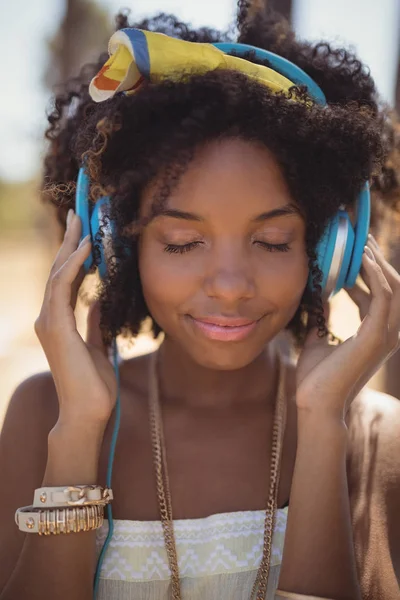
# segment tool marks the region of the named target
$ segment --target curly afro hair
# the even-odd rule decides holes
[[[267,3],[254,10],[249,1],[238,0],[237,37],[208,28],[193,30],[173,16],[163,13],[135,24],[130,23],[125,12],[116,15],[116,29],[131,27],[160,32],[191,42],[238,41],[272,51],[297,64],[317,82],[326,95],[328,107],[292,101],[282,94],[274,95],[268,89],[239,72],[219,70],[200,75],[147,84],[132,96],[119,95],[97,105],[89,96],[88,83],[109,58],[104,52],[96,64],[84,65],[78,77],[66,82],[64,92],[56,96],[45,136],[50,143],[44,162],[43,198],[57,207],[58,220],[64,228],[68,208],[74,208],[75,183],[80,165],[85,158],[91,181],[91,201],[95,202],[103,195],[112,195],[110,218],[115,220],[118,242],[113,250],[116,260],[110,261],[108,276],[100,285],[101,329],[104,342],[109,346],[116,335],[131,337],[138,334],[145,319],[151,317],[143,296],[138,266],[137,237],[140,233],[139,206],[143,190],[162,173],[154,201],[154,214],[166,200],[199,147],[215,139],[237,138],[263,145],[273,152],[288,183],[291,194],[302,210],[306,225],[306,248],[315,291],[306,290],[296,313],[287,327],[297,348],[301,347],[313,316],[321,336],[330,335],[324,319],[320,283],[323,277],[316,263],[316,246],[329,220],[342,204],[351,209],[364,181],[370,180],[372,188],[371,230],[375,233],[387,211],[399,215],[400,145],[393,115],[379,100],[370,73],[353,54],[344,49],[333,49],[329,43],[312,44],[297,41],[286,20],[270,9]],[[96,265],[100,260],[96,242],[93,248]],[[161,331],[153,320],[152,331],[155,336]],[[261,63],[250,53],[246,57],[249,61]],[[125,233],[136,224],[134,237]],[[298,88],[295,93],[306,96],[306,89]],[[124,250],[127,244],[132,249],[128,256]]]

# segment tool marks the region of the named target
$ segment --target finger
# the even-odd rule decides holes
[[[368,234],[367,246],[373,253],[376,261],[384,272],[386,277],[386,273],[383,262],[386,262],[380,249],[375,240],[371,234]],[[368,289],[371,287],[370,282],[370,274],[364,265],[364,260],[361,267],[359,276]],[[380,253],[380,257],[377,252],[377,248]],[[350,288],[345,288],[347,292]],[[391,283],[387,277],[389,284]]]
[[[76,306],[78,295],[78,293],[81,286],[86,275],[83,265],[81,267],[76,278],[73,283],[71,287],[71,306],[74,311]]]
[[[382,252],[379,247],[376,241],[370,233],[368,237],[367,245],[372,251],[375,257],[376,261],[382,269],[388,282],[392,289],[394,281],[390,275],[390,273],[386,268],[386,264],[391,270],[396,271],[387,262],[384,257]],[[363,262],[360,272],[360,277],[363,283],[370,289],[371,285],[370,279],[370,275],[365,268]],[[356,296],[359,297],[361,296],[356,291]],[[348,293],[350,288],[345,288]],[[400,276],[395,272],[399,280]]]
[[[63,242],[50,270],[49,282],[48,280],[45,291],[45,299],[50,292],[48,288],[51,287],[51,280],[54,275],[63,265],[77,248],[80,240],[81,232],[81,222],[80,217],[76,215],[72,209],[69,209],[67,217],[67,226]],[[84,268],[82,266],[72,285],[71,294],[71,305],[73,310],[75,310],[79,289],[86,275]]]
[[[393,290],[395,288],[400,285],[400,274],[396,270],[386,259],[381,249],[371,234],[369,234],[367,246],[371,248],[373,252],[377,262],[382,269],[389,284]]]
[[[368,312],[371,299],[371,295],[369,291],[364,289],[357,280],[356,283],[352,288],[345,288],[345,290],[354,303],[358,306],[360,314],[361,321],[364,319]]]
[[[364,266],[364,263],[362,263],[362,264],[359,275],[362,281],[366,286],[369,290],[370,288],[370,275]]]
[[[372,250],[368,249],[364,251],[362,259],[364,267],[369,274],[370,283],[371,299],[366,317],[361,324],[358,333],[361,338],[364,334],[369,343],[372,340],[381,343],[382,341],[386,342],[386,338],[388,331],[388,323],[393,293],[387,280],[381,268],[373,258],[370,258],[369,252],[374,256]]]
[[[88,235],[83,239],[82,239],[77,248],[72,252],[68,258],[54,274],[53,279],[60,279],[63,284],[71,285],[77,277],[84,261],[87,257],[91,248],[90,235]]]
[[[84,261],[85,261],[91,250],[90,236],[88,235],[82,241],[76,250],[74,251],[63,265],[49,280],[48,304],[51,317],[54,323],[63,323],[68,310],[71,310],[72,285],[77,277]]]
[[[87,331],[86,340],[87,344],[92,346],[98,349],[106,356],[108,356],[108,350],[102,339],[100,325],[100,319],[101,315],[100,306],[100,302],[101,301],[97,300],[90,306],[87,317]]]
[[[370,289],[370,276],[368,272],[369,271],[365,269],[363,261],[362,263],[359,275],[366,286]],[[373,249],[373,247],[369,242],[370,238],[370,234],[369,234],[367,242],[367,246]]]
[[[395,338],[397,333],[397,339],[400,329],[400,275],[397,271],[386,259],[381,249],[371,234],[369,237],[369,246],[372,250],[378,264],[381,268],[392,290],[393,294],[388,324],[391,335]]]
[[[67,217],[67,227],[65,232],[63,241],[52,265],[50,272],[50,276],[57,272],[70,256],[77,248],[80,239],[82,227],[80,217],[76,215],[71,208]]]

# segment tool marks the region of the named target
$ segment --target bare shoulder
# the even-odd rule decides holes
[[[9,577],[21,550],[25,536],[17,527],[14,521],[16,508],[32,504],[34,489],[40,486],[46,466],[48,434],[58,419],[58,400],[51,372],[43,372],[30,377],[20,383],[11,396],[0,436],[0,472],[2,489],[7,491],[0,495],[0,563],[3,567],[0,571],[0,592]]]
[[[39,427],[45,430],[49,425],[53,426],[58,418],[58,404],[57,395],[53,378],[50,371],[44,371],[31,376],[21,382],[14,391],[10,399],[6,413],[2,429],[2,437],[14,434],[14,427],[20,428],[26,426],[27,430],[35,430]]]
[[[37,472],[40,467],[44,468],[47,457],[47,436],[58,419],[58,403],[56,390],[51,372],[41,372],[26,379],[19,384],[12,395],[7,409],[0,437],[0,469],[3,484],[19,485],[21,490],[23,485],[17,484],[25,479],[31,480],[37,477]],[[28,503],[32,499],[29,492]]]
[[[369,388],[365,387],[351,405],[347,420],[350,441],[349,448],[352,455],[353,462],[356,461],[360,466],[367,461],[371,470],[374,466],[379,467],[376,476],[383,485],[385,481],[398,477],[396,481],[400,481],[399,455],[400,447],[400,400],[388,394]]]
[[[400,466],[400,401],[393,396],[365,387],[352,404],[347,421],[349,430],[348,467],[348,477],[352,520],[356,555],[364,597],[390,600],[399,598],[400,573]]]

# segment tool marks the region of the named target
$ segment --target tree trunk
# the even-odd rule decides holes
[[[81,68],[85,63],[97,62],[99,54],[106,51],[109,37],[112,33],[111,18],[105,8],[95,0],[64,0],[65,6],[64,16],[53,36],[48,42],[49,55],[47,67],[44,72],[44,83],[52,92],[54,87],[64,83],[69,79],[78,75]]]
[[[291,23],[292,9],[293,0],[252,0],[248,8],[248,14],[255,13],[260,10],[266,5],[268,5],[277,12],[281,14]]]
[[[271,5],[275,10],[283,15],[290,22],[291,22],[292,12],[292,0],[272,0]]]

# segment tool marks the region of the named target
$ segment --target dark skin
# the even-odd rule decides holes
[[[304,243],[305,225],[300,213],[257,221],[255,217],[293,202],[278,166],[267,150],[239,141],[212,144],[199,153],[171,197],[166,208],[193,214],[196,218],[177,218],[168,214],[155,218],[142,233],[140,249],[140,269],[144,294],[150,311],[166,334],[160,353],[160,389],[174,518],[199,518],[222,512],[264,509],[270,462],[273,404],[277,392],[276,341],[280,332],[293,316],[302,295],[308,273]],[[387,499],[383,493],[372,502],[368,491],[380,484],[369,460],[365,460],[365,448],[372,446],[371,423],[378,419],[388,427],[388,402],[377,401],[378,394],[364,391],[353,402],[345,420],[350,432],[347,454],[347,471],[351,511],[355,537],[357,566],[363,591],[382,585],[388,598],[396,598],[396,584],[391,565],[398,551],[396,543],[389,542],[384,523],[390,522],[392,531],[396,530]],[[114,517],[123,519],[159,520],[148,423],[148,357],[140,357],[121,364],[123,422],[119,441],[120,463],[116,455]],[[288,419],[283,452],[278,507],[284,506],[289,498],[295,464],[297,440],[296,365],[287,360],[287,385]],[[246,340],[229,343],[207,339],[192,325],[189,315],[196,318],[220,314],[258,319],[258,326]],[[110,421],[104,441],[100,472],[105,476],[112,425]],[[289,252],[270,252],[259,243],[289,244]],[[143,199],[142,214],[147,215],[154,190],[149,188]],[[182,254],[165,252],[165,247],[188,245],[189,251]],[[393,449],[389,441],[384,452],[392,459]],[[396,404],[396,418],[400,420],[400,410]],[[134,482],[140,482],[140,495]],[[132,477],[131,489],[125,484]]]
[[[273,416],[271,407],[260,401],[245,405],[245,400],[235,406],[205,407],[183,405],[179,402],[166,403],[163,395],[163,419],[167,450],[174,518],[199,518],[214,514],[244,510],[263,510],[265,506],[270,458],[270,444]],[[148,357],[141,357],[127,362],[121,368],[121,374],[125,381],[121,396],[121,406],[126,418],[122,419],[119,442],[115,465],[114,489],[119,488],[118,500],[112,505],[115,518],[134,520],[159,520],[148,420],[146,372],[148,368]],[[283,506],[288,501],[295,454],[295,408],[293,404],[287,431],[287,445],[283,466],[278,506]],[[111,421],[105,435],[102,453],[100,474],[105,476],[112,426]],[[140,488],[140,494],[136,493],[138,484]]]
[[[144,230],[140,246],[140,268],[144,293],[149,309],[167,335],[161,349],[160,368],[160,388],[163,407],[175,517],[188,518],[226,511],[262,509],[265,505],[274,402],[277,387],[276,348],[272,341],[295,313],[308,273],[304,242],[304,222],[299,212],[256,220],[259,216],[285,205],[294,205],[280,170],[268,151],[240,141],[227,141],[204,148],[190,167],[170,199],[166,208],[193,214],[196,218],[184,219],[165,215],[156,217]],[[149,491],[134,499],[125,493],[118,495],[130,518],[157,519],[154,483],[147,475],[152,468],[147,421],[145,364],[147,358],[122,364],[121,373],[137,397],[137,403],[125,408],[138,414],[126,420],[131,430],[132,423],[138,424],[140,435],[127,435],[127,444],[134,443],[124,454],[133,457],[132,473],[141,472],[140,480]],[[258,320],[257,328],[245,340],[230,342],[210,340],[196,330],[188,316],[203,317],[210,315],[238,316]],[[194,242],[198,245],[183,254],[165,252],[165,247],[172,244],[180,246]],[[295,452],[295,435],[286,455],[289,472],[293,467]],[[143,198],[143,215],[147,214],[152,198],[152,188]],[[289,498],[290,474],[282,490],[281,505]],[[263,244],[289,244],[290,251],[282,252]],[[144,447],[136,448],[138,438],[143,440]],[[213,493],[205,495],[203,489],[213,489]]]
[[[271,367],[263,361],[253,364],[264,348],[291,320],[299,304],[308,276],[308,261],[304,246],[305,224],[290,194],[282,174],[275,160],[267,150],[239,140],[213,143],[200,151],[169,200],[167,208],[191,214],[193,218],[184,219],[160,215],[146,227],[141,237],[139,263],[144,296],[151,313],[166,334],[163,356],[164,371],[171,371],[172,363],[180,365],[181,374],[173,373],[174,388],[165,380],[165,393],[191,398],[189,402],[216,405],[216,396],[218,404],[243,400],[243,395],[248,393],[247,376],[255,377],[255,389],[251,392],[257,399],[268,394],[267,384]],[[211,341],[199,334],[190,317],[222,316],[240,317],[259,321],[248,339],[232,343]],[[292,213],[268,218],[267,212],[286,206],[292,207]],[[142,210],[143,216],[149,213],[153,189],[144,194]],[[193,398],[193,390],[200,390],[200,399]],[[190,386],[181,378],[184,371]]]
[[[273,406],[277,389],[276,351],[279,334],[294,314],[309,276],[304,243],[305,223],[298,213],[254,223],[256,216],[292,202],[277,164],[266,150],[240,141],[212,145],[200,153],[169,200],[168,208],[196,213],[203,221],[159,216],[146,227],[141,239],[140,268],[146,302],[166,335],[160,354],[160,389],[174,519],[197,518],[224,512],[265,509],[270,461]],[[318,512],[325,528],[336,533],[338,527],[330,512],[329,497],[321,503],[317,480],[301,483],[309,477],[307,453],[320,455],[336,467],[333,449],[338,438],[338,451],[345,450],[350,508],[358,577],[364,599],[398,600],[400,571],[399,452],[400,404],[393,398],[364,388],[352,402],[346,416],[348,447],[340,442],[342,431],[320,410],[300,428],[296,398],[298,367],[286,358],[288,419],[283,451],[278,507],[285,505],[290,496],[293,516],[298,506],[310,513],[299,520],[312,524]],[[120,365],[122,417],[113,470],[113,515],[114,519],[159,520],[148,417],[148,356],[127,360]],[[11,495],[21,505],[30,504],[31,490],[40,486],[46,464],[48,435],[58,421],[59,403],[51,372],[36,377],[27,394],[14,410],[12,436],[4,446],[15,453],[14,435],[26,441],[20,448],[20,464],[27,452],[35,455],[35,465],[20,471],[19,489]],[[282,587],[322,594],[340,598],[335,591],[338,567],[328,553],[335,535],[322,535],[322,541],[309,535],[306,557],[316,547],[326,551],[325,577],[320,577],[314,561],[305,571],[299,563],[298,545],[286,540],[284,557],[290,549],[296,558],[287,560]],[[187,315],[198,317],[222,314],[260,320],[247,339],[236,342],[224,342],[207,339],[187,321]],[[5,572],[11,572],[25,537],[13,525],[14,500],[8,508],[10,529]],[[101,445],[98,482],[105,482],[114,417],[110,418]],[[182,244],[195,241],[203,243],[184,255],[164,253],[165,244]],[[98,316],[95,312],[89,318],[88,344],[99,346]],[[293,484],[300,448],[306,467],[297,483],[297,502]],[[260,243],[289,244],[290,252],[268,252]],[[152,196],[149,189],[143,199],[144,215]],[[315,479],[327,478],[326,472]]]

